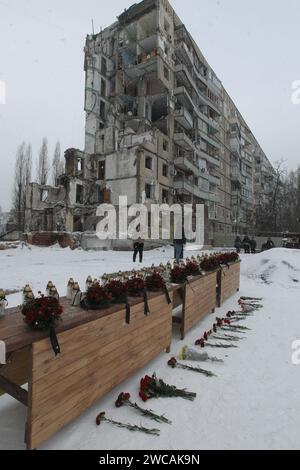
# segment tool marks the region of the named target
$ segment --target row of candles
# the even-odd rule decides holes
[[[175,262],[168,262],[165,266],[162,262],[157,268],[154,264],[149,268],[144,268],[138,271],[133,270],[128,272],[121,272],[109,275],[104,273],[99,279],[93,279],[90,275],[86,280],[85,289],[86,291],[95,284],[97,283],[103,286],[113,280],[118,280],[124,282],[135,276],[139,276],[144,278],[155,271],[160,273],[166,281],[169,280],[170,273],[174,266],[179,264]],[[67,299],[70,300],[71,304],[75,306],[79,306],[82,296],[82,292],[79,283],[72,278],[68,281],[67,288]],[[59,294],[57,289],[53,282],[49,281],[46,288],[46,296],[59,299]],[[26,285],[23,290],[23,304],[34,299],[34,294],[30,285]],[[0,316],[3,316],[7,305],[6,294],[4,290],[0,288]],[[197,258],[193,257],[184,261],[181,261],[179,265],[184,265],[190,261],[200,263],[203,257],[197,255]]]

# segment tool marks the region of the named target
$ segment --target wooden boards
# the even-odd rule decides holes
[[[189,281],[186,285],[186,291],[181,328],[181,333],[182,339],[184,339],[186,332],[192,328],[203,318],[209,313],[214,311],[216,306],[216,296],[217,274],[215,270],[214,272],[206,274]]]
[[[32,344],[32,379],[29,385],[29,403],[26,439],[28,448],[34,449],[100,399],[106,394],[152,360],[162,352],[170,348],[172,333],[172,306],[167,304],[164,293],[153,297],[149,300],[150,314],[145,317],[143,302],[133,306],[131,310],[131,321],[129,325],[125,322],[124,310],[120,310],[112,314],[78,326],[70,330],[59,333],[58,338],[62,352],[58,357],[54,356],[47,338]]]
[[[228,299],[239,291],[240,287],[240,262],[235,262],[237,263],[232,263],[227,266],[222,266],[222,267],[218,274],[218,299],[217,303],[219,307]]]

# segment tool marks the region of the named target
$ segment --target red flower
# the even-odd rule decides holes
[[[141,390],[139,394],[140,398],[144,401],[142,402],[146,402],[148,399],[147,395],[142,391]]]

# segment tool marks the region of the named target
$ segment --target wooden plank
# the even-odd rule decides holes
[[[5,378],[17,385],[21,386],[28,383],[30,374],[31,362],[31,347],[28,347],[13,353],[7,354],[6,360],[6,364],[0,367],[0,375]],[[0,396],[5,392],[0,388]]]
[[[168,326],[167,322],[164,320],[150,328],[138,330],[138,334],[133,337],[130,335],[116,339],[111,342],[106,342],[106,345],[101,345],[101,349],[99,351],[99,347],[93,351],[88,353],[84,350],[76,358],[72,355],[72,362],[65,364],[60,361],[53,360],[53,366],[51,370],[48,369],[45,375],[37,374],[33,370],[33,384],[35,393],[40,393],[45,389],[49,390],[53,384],[54,388],[64,387],[64,383],[59,382],[62,381],[69,384],[74,380],[71,376],[74,372],[78,372],[82,368],[87,369],[92,362],[92,367],[94,367],[94,361],[101,360],[101,367],[108,361],[113,360],[122,354],[125,354],[129,348],[133,348],[140,345],[144,340],[143,334],[154,335],[161,330],[159,329],[166,330]],[[39,395],[39,400],[41,400],[41,395]]]
[[[24,322],[19,308],[14,308],[12,309],[8,309],[8,313],[1,321],[0,336],[0,340],[5,341],[7,352],[13,352],[47,337],[47,332],[42,332],[32,331]],[[107,309],[102,311],[86,311],[77,307],[72,307],[66,298],[61,298],[61,303],[64,308],[64,313],[62,317],[63,321],[57,328],[57,332],[62,332],[70,330],[78,326],[94,320],[97,318],[101,318],[112,315],[122,309],[125,317],[125,306],[113,305]],[[132,307],[133,311],[136,305],[143,303],[142,298],[130,298],[129,302]],[[149,301],[150,303],[154,299],[162,296],[162,292],[156,293],[150,293],[148,293]]]
[[[29,448],[34,448],[70,421],[78,416],[89,406],[94,403],[137,370],[143,367],[165,349],[170,347],[172,336],[172,305],[167,305],[164,295],[160,295],[160,299],[156,298],[153,303],[155,312],[146,317],[143,313],[143,303],[139,306],[133,314],[137,319],[130,325],[124,324],[124,316],[117,313],[109,318],[107,316],[65,332],[59,334],[59,341],[64,345],[62,355],[55,358],[46,339],[33,344],[33,363],[32,382],[29,390],[32,401],[29,411],[29,424],[27,434],[27,440]],[[83,347],[82,352],[78,346],[80,340]]]
[[[204,277],[200,277],[191,282],[186,285],[186,298],[181,329],[182,335],[182,340],[184,337],[186,332],[188,331],[204,318],[208,314],[214,310],[216,306],[216,295],[217,273],[216,271],[208,274]]]
[[[154,323],[165,318],[170,320],[170,307],[164,304],[155,313],[147,317],[141,312],[137,314],[140,318],[128,325],[123,321],[123,317],[113,322],[109,322],[106,318],[84,325],[73,330],[71,335],[69,331],[57,336],[61,347],[61,354],[56,358],[54,357],[48,339],[35,344],[35,348],[38,348],[38,355],[36,359],[36,370],[40,370],[44,365],[48,366],[58,361],[63,364],[69,361],[71,357],[78,357],[78,351],[85,349],[87,352],[103,346],[117,338],[120,338],[120,328],[122,328],[122,339],[127,335],[136,334],[136,331],[141,327],[150,323]]]
[[[85,410],[99,400],[106,394],[112,390],[131,375],[157,356],[159,350],[163,349],[165,345],[168,341],[167,337],[161,337],[161,342],[154,346],[145,348],[139,355],[130,356],[127,360],[127,366],[125,369],[124,364],[116,364],[112,370],[108,380],[104,380],[101,374],[93,375],[90,379],[89,386],[83,390],[70,401],[66,398],[62,405],[53,409],[50,415],[44,416],[32,423],[31,430],[31,435],[29,439],[29,448],[36,448],[48,438],[63,427],[69,422],[78,417]]]
[[[26,406],[28,405],[28,392],[17,385],[6,378],[0,375],[0,386],[3,390],[22,404]]]

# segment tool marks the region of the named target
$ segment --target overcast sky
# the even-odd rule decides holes
[[[92,31],[91,21],[93,17],[96,32],[114,22],[118,14],[131,5],[130,0],[0,0],[0,95],[1,81],[6,83],[6,104],[0,104],[0,206],[7,210],[10,205],[15,155],[18,145],[24,140],[33,144],[34,159],[38,153],[43,136],[48,136],[51,159],[56,141],[60,140],[63,150],[69,147],[84,148],[84,94],[83,51],[85,36]],[[300,78],[300,4],[298,0],[174,0],[171,3],[191,33],[209,62],[216,72],[243,115],[272,162],[285,158],[290,169],[298,166],[300,153],[300,105],[292,105],[292,83]]]

